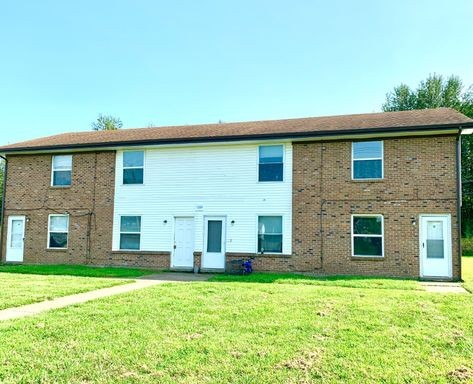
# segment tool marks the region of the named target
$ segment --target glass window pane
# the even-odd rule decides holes
[[[382,160],[357,160],[353,162],[354,171],[353,176],[354,179],[378,179],[382,178]]]
[[[52,232],[67,232],[68,230],[68,216],[50,216],[50,225],[49,230]]]
[[[121,218],[121,222],[120,231],[123,232],[140,232],[141,230],[141,217],[139,216],[122,216]]]
[[[143,169],[141,168],[132,168],[130,169],[124,169],[123,172],[123,184],[143,184]]]
[[[52,248],[67,248],[67,237],[68,237],[67,233],[59,233],[51,232],[49,235],[49,247]]]
[[[369,142],[353,142],[353,159],[379,158],[382,158],[382,141],[373,141]]]
[[[354,256],[382,256],[382,237],[370,237],[354,236]]]
[[[261,234],[259,235],[258,236],[258,252],[269,253],[273,252],[278,253],[282,253],[282,235],[275,235]]]
[[[142,151],[127,151],[123,153],[123,166],[126,167],[143,167],[144,163],[144,152]]]
[[[443,222],[441,221],[428,221],[427,224],[427,239],[436,240],[443,240]]]
[[[259,167],[259,181],[282,181],[283,179],[283,165],[284,164],[281,163],[277,164],[260,164]]]
[[[218,220],[208,220],[207,243],[207,252],[214,252],[219,253],[221,252],[222,234],[222,221]]]
[[[23,220],[12,220],[11,225],[11,230],[10,247],[13,248],[21,248],[23,243]]]
[[[282,217],[280,216],[259,216],[258,219],[258,233],[261,234],[282,234]]]
[[[71,171],[54,171],[53,174],[53,186],[67,186],[71,185]]]
[[[72,155],[55,155],[57,156],[53,156],[53,169],[56,170],[70,170],[72,167]]]
[[[381,235],[382,233],[382,216],[371,217],[355,216],[353,218],[353,234],[360,234]]]
[[[120,249],[125,250],[139,250],[140,248],[140,234],[121,234],[120,237]]]
[[[283,146],[281,145],[277,145],[273,146],[260,146],[259,149],[259,160],[260,164],[269,163],[282,163],[283,161]]]
[[[444,240],[430,240],[428,239],[426,243],[427,243],[427,258],[442,259],[444,258]]]

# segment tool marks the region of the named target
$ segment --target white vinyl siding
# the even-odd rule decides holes
[[[146,170],[146,182],[142,185],[123,185],[120,177],[116,178],[114,204],[113,249],[119,251],[120,239],[120,216],[141,216],[141,242],[140,247],[142,251],[173,251],[174,237],[174,222],[176,217],[194,217],[195,237],[195,251],[203,251],[204,230],[204,216],[217,216],[226,218],[225,238],[225,252],[238,252],[253,253],[257,252],[258,233],[258,216],[283,216],[283,254],[291,254],[292,210],[292,145],[286,142],[283,146],[284,154],[284,172],[283,181],[275,183],[258,183],[259,144],[225,144],[202,146],[158,147],[145,150]],[[123,151],[118,151],[116,158],[116,175],[123,175]]]

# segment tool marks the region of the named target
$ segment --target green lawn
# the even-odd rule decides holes
[[[133,268],[111,267],[95,267],[79,265],[16,265],[7,264],[3,265],[0,265],[0,272],[29,274],[46,275],[64,275],[75,276],[98,277],[131,278],[157,273],[155,270]]]
[[[312,382],[335,383],[463,383],[473,379],[473,295],[435,294],[419,291],[414,281],[391,280],[379,279],[332,278],[318,281],[289,275],[259,274],[249,278],[219,277],[210,282],[186,284],[163,284],[139,291],[99,300],[33,317],[0,323],[0,381],[6,383],[92,383],[305,383]]]
[[[127,280],[82,277],[62,276],[48,276],[6,273],[0,273],[0,310],[3,309],[42,301],[54,298],[111,286],[127,283]]]
[[[471,292],[473,293],[473,256],[466,256],[468,257],[463,257],[462,262],[462,278],[464,281],[463,286]]]

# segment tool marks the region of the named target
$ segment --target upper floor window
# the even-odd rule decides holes
[[[384,250],[383,241],[384,234],[383,221],[383,215],[352,215],[352,256],[362,256],[383,257],[383,248]]]
[[[283,145],[270,145],[266,146],[259,146],[259,176],[258,180],[261,182],[268,181],[283,181]]]
[[[51,186],[71,186],[72,166],[72,155],[56,155],[52,157],[52,177]]]
[[[140,250],[141,226],[141,216],[121,216],[120,221],[120,250]]]
[[[258,216],[258,252],[263,253],[282,253],[283,228],[282,227],[282,216]]]
[[[381,179],[384,177],[383,172],[383,141],[365,141],[363,142],[352,142],[352,179]]]
[[[144,166],[144,151],[125,151],[123,154],[123,184],[143,184]]]
[[[66,249],[68,246],[69,215],[59,214],[49,214],[48,233],[48,248]]]

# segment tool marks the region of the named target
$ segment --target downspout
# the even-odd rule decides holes
[[[3,259],[3,243],[4,223],[5,202],[6,192],[6,187],[8,163],[8,159],[4,156],[0,155],[0,159],[1,157],[5,162],[3,185],[2,202],[0,214],[0,226],[1,230],[0,237],[0,263]]]
[[[458,232],[458,253],[459,277],[461,281],[462,275],[462,246],[461,242],[462,232],[462,216],[461,212],[462,204],[462,188],[461,165],[461,134],[463,128],[459,127],[459,132],[457,136],[456,155],[456,162],[457,170],[456,168],[457,184],[457,216],[458,226],[457,224]]]

